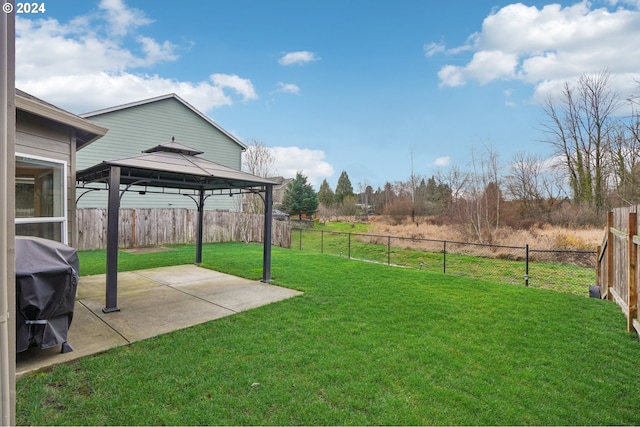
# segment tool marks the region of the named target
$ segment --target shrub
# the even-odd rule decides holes
[[[593,207],[585,205],[575,204],[566,202],[550,213],[551,224],[572,228],[589,226],[602,227],[606,222],[606,216],[604,212],[599,212]]]
[[[554,243],[554,249],[561,250],[594,250],[593,245],[589,244],[590,243],[580,237],[568,234],[561,233],[555,236]]]
[[[411,203],[407,198],[401,197],[394,200],[386,205],[383,210],[383,214],[389,217],[393,225],[397,225],[402,224],[411,213],[412,208]]]

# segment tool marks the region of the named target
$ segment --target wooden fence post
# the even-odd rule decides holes
[[[614,278],[614,248],[615,244],[614,237],[612,230],[613,225],[614,221],[614,212],[610,210],[607,214],[607,258],[607,269],[606,273],[607,299],[609,300],[613,300],[613,296],[611,290],[613,284]]]
[[[630,332],[634,331],[633,321],[637,316],[638,312],[637,301],[637,277],[636,273],[637,251],[637,246],[634,241],[634,237],[637,233],[637,212],[630,212],[628,215],[628,299],[627,303],[628,309],[628,331]]]
[[[136,210],[137,209],[133,208],[131,214],[132,218],[131,231],[132,237],[131,246],[133,247],[137,247],[136,225]]]
[[[602,271],[601,256],[602,250],[602,246],[598,245],[596,249],[596,284],[599,288],[601,293],[601,295],[603,295],[603,291],[602,276],[601,277]]]

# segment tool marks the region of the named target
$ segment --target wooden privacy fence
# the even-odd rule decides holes
[[[198,214],[196,210],[171,208],[161,209],[135,208],[137,209],[120,209],[119,248],[128,248],[180,244],[195,244]],[[254,242],[262,242],[264,230],[264,215],[221,211],[205,211],[204,219],[203,242],[208,243],[233,241]],[[76,210],[77,250],[105,249],[107,238],[107,209],[86,208]],[[272,245],[290,248],[290,226],[288,222],[274,220],[272,230]]]
[[[640,336],[640,320],[638,316],[638,246],[640,242],[640,238],[637,233],[638,225],[637,206],[618,208],[608,213],[606,231],[602,243],[598,248],[597,279],[601,296],[617,303],[625,314],[627,318],[627,327],[629,331],[635,330]]]

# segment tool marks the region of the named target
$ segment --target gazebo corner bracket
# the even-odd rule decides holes
[[[129,184],[121,191],[119,196],[119,200],[121,200],[123,196],[129,189],[131,187],[135,185],[144,184],[142,183],[146,184],[151,182],[151,179],[140,179]]]

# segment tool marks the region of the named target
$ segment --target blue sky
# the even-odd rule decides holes
[[[72,112],[81,113],[174,92],[246,143],[256,140],[272,148],[276,156],[275,172],[290,177],[300,168],[317,188],[325,177],[334,188],[341,171],[346,170],[355,189],[361,183],[376,186],[409,178],[412,157],[414,172],[428,177],[453,165],[465,170],[473,156],[490,147],[500,155],[500,164],[507,169],[512,156],[520,150],[550,157],[554,155],[539,128],[543,117],[540,102],[582,74],[608,69],[612,76],[613,88],[624,95],[638,89],[640,78],[640,0],[576,2],[454,0],[442,1],[416,0],[182,0],[178,2],[151,0],[47,0],[44,14],[17,15],[16,87]]]

